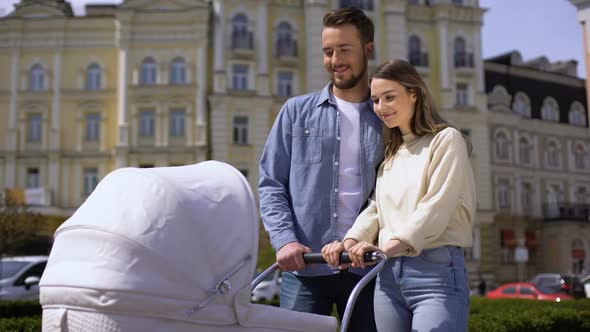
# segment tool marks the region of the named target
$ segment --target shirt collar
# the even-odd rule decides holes
[[[332,105],[336,105],[335,101],[332,97],[332,87],[333,83],[329,82],[321,91],[320,95],[319,96],[318,101],[316,105],[318,107],[320,106],[327,101]]]

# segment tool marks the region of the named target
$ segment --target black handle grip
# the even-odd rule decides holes
[[[304,262],[307,264],[313,263],[318,264],[327,264],[323,257],[321,253],[311,253],[309,254],[303,254]],[[364,254],[364,262],[375,262],[379,260],[379,256],[375,256],[373,252],[368,252]],[[340,258],[340,264],[347,264],[351,263],[351,261],[348,252],[342,252]]]

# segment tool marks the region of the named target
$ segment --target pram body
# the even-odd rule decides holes
[[[49,261],[40,283],[40,301],[43,307],[43,331],[301,331],[336,331],[336,318],[290,311],[267,305],[249,303],[258,252],[258,215],[253,195],[246,180],[235,168],[220,162],[208,161],[189,166],[144,169],[126,168],[116,170],[107,175],[71,218],[58,228]]]

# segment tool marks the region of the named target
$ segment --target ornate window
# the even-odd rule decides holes
[[[547,97],[544,101],[541,109],[541,113],[542,119],[550,121],[558,122],[559,120],[559,111],[557,102],[553,98],[549,97]]]
[[[29,79],[29,89],[32,91],[41,91],[46,89],[46,74],[45,70],[41,64],[36,64],[31,67]]]
[[[561,159],[560,155],[561,153],[560,148],[556,142],[552,140],[547,143],[546,150],[546,157],[547,165],[554,168],[560,167],[561,163]]]
[[[89,196],[96,187],[98,183],[98,169],[93,167],[89,168],[84,168],[83,173],[83,192],[84,196]]]
[[[171,84],[184,84],[187,82],[186,77],[186,63],[184,59],[185,58],[177,57],[172,62],[170,66],[170,76],[169,80]]]
[[[586,117],[585,113],[584,108],[581,103],[577,102],[573,102],[571,106],[569,113],[569,122],[571,125],[582,126],[586,126]]]
[[[521,163],[524,164],[529,164],[531,163],[532,149],[532,145],[529,140],[529,139],[525,137],[521,137],[519,140],[519,158]]]
[[[507,161],[510,160],[510,142],[508,138],[504,132],[500,131],[496,133],[495,138],[495,149],[496,159],[501,160]]]
[[[248,65],[240,64],[236,64],[232,66],[232,88],[235,90],[248,90],[248,82],[249,70]]]
[[[507,179],[500,179],[498,182],[497,188],[497,192],[498,208],[502,210],[511,208],[511,200],[510,185]]]
[[[140,126],[139,135],[142,137],[154,137],[155,133],[155,110],[141,110],[140,113]]]
[[[531,117],[531,111],[529,98],[523,93],[519,92],[515,95],[512,107],[513,112],[518,115],[525,117]]]
[[[428,54],[422,51],[422,40],[417,36],[413,35],[408,38],[408,51],[409,49],[408,57],[409,61],[412,65],[417,66],[428,67]]]
[[[245,14],[241,13],[235,15],[232,19],[232,35],[231,41],[232,49],[253,49],[253,34],[249,30],[248,26],[249,22],[248,18]]]
[[[277,95],[283,97],[287,97],[292,96],[293,92],[293,73],[289,71],[279,71],[277,75],[278,84],[277,87]]]
[[[455,67],[474,67],[473,53],[467,53],[466,44],[465,39],[461,37],[456,37],[454,41],[454,61]]]
[[[140,83],[143,85],[155,85],[157,81],[157,63],[153,58],[149,57],[144,59],[141,66],[141,72]]]
[[[170,119],[169,117],[170,124],[169,133],[170,137],[181,137],[185,136],[186,113],[184,109],[174,109],[170,111]]]
[[[297,42],[293,36],[293,29],[290,23],[284,21],[279,23],[277,30],[276,51],[276,55],[280,57],[283,56],[297,56]]]
[[[586,169],[586,166],[588,154],[586,149],[582,144],[578,143],[579,144],[575,144],[573,151],[574,157],[574,164],[575,168],[582,170]]]
[[[101,67],[97,64],[96,63],[92,63],[87,67],[86,78],[86,89],[89,90],[97,90],[101,89],[102,79],[102,71]]]
[[[88,142],[94,142],[99,140],[100,136],[100,121],[101,121],[99,113],[87,113],[85,116],[85,140]]]
[[[33,113],[28,115],[27,134],[27,141],[33,143],[40,143],[42,140],[42,131],[43,125],[42,114],[38,113]]]
[[[522,182],[521,185],[521,202],[522,210],[524,214],[529,214],[532,212],[533,208],[533,197],[534,191],[532,186],[531,183],[526,182]]]

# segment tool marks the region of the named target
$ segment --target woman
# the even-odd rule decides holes
[[[362,257],[365,252],[379,250],[388,257],[385,267],[378,275],[374,298],[376,323],[379,331],[467,331],[469,307],[469,291],[463,249],[472,245],[472,228],[476,206],[474,177],[468,156],[468,144],[460,132],[450,126],[436,111],[430,94],[425,84],[411,64],[401,60],[393,60],[379,66],[371,79],[371,95],[375,112],[385,124],[385,159],[379,169],[375,191],[366,208],[358,217],[342,243],[336,242],[326,245],[321,252],[330,265],[337,267],[339,254],[346,249],[350,253],[353,266],[363,266]]]

